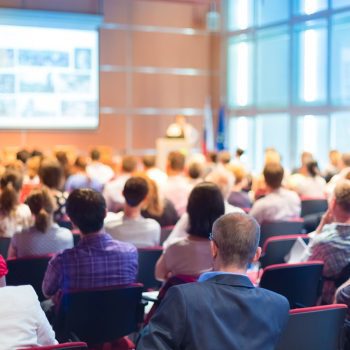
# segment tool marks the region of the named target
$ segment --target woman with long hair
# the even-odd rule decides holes
[[[1,191],[0,196],[0,237],[12,237],[14,233],[30,226],[32,218],[31,213],[27,205],[20,203],[19,199],[23,181],[21,173],[15,170],[6,170],[0,180],[0,187]]]
[[[48,189],[42,188],[31,192],[27,199],[27,203],[34,218],[34,225],[27,229],[15,234],[12,239],[10,244],[8,256],[11,257],[20,257],[55,253],[73,247],[73,237],[71,231],[65,228],[61,227],[54,223],[53,216],[55,208],[55,203],[53,198]]]
[[[157,262],[155,274],[157,279],[164,280],[174,275],[185,275],[196,276],[204,272],[212,269],[212,261],[209,238],[214,221],[225,213],[225,208],[222,194],[218,186],[210,182],[202,182],[193,188],[188,200],[187,209],[189,221],[185,236],[175,241],[167,247],[162,255]]]

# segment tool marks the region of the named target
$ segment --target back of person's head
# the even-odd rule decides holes
[[[225,150],[221,151],[220,151],[218,155],[218,162],[219,162],[223,164],[227,164],[229,163],[231,159],[231,155],[229,151]]]
[[[282,183],[284,174],[284,170],[282,166],[278,163],[268,163],[264,168],[263,173],[265,181],[268,186],[273,189],[277,189],[280,188]]]
[[[246,175],[246,172],[243,166],[242,165],[238,165],[234,164],[232,166],[231,164],[228,168],[232,173],[235,179],[235,184],[238,184],[242,182]]]
[[[23,179],[22,175],[20,172],[13,170],[6,170],[2,176],[0,182],[1,191],[0,200],[0,206],[1,210],[7,214],[15,210],[18,204],[19,193],[22,187]]]
[[[55,202],[52,196],[47,188],[41,188],[43,189],[34,190],[30,193],[26,200],[26,202],[35,218],[35,226],[37,230],[44,233],[47,232],[51,225],[53,213],[55,209]]]
[[[245,151],[242,149],[241,148],[237,148],[236,151],[236,155],[237,157],[241,157],[244,153]]]
[[[185,162],[185,157],[181,152],[177,151],[173,151],[168,154],[168,159],[167,157],[168,162],[168,166],[171,170],[180,172],[184,170]]]
[[[35,150],[32,150],[31,155],[31,157],[38,157],[43,158],[43,152],[37,149],[33,149]]]
[[[306,163],[306,167],[308,174],[312,177],[317,177],[315,176],[319,175],[319,170],[317,161],[314,161],[314,160]]]
[[[342,156],[342,161],[345,167],[350,167],[350,152],[346,153],[343,153]]]
[[[55,156],[57,160],[58,160],[60,164],[64,166],[68,164],[69,162],[67,154],[65,151],[57,151],[56,153],[55,151]]]
[[[91,160],[96,161],[98,161],[100,159],[101,155],[99,150],[95,148],[90,151],[90,156]]]
[[[29,159],[31,155],[29,151],[25,149],[21,149],[23,150],[18,151],[16,155],[16,159],[21,161],[24,164],[26,164],[28,159]]]
[[[31,179],[38,175],[39,170],[41,161],[41,159],[39,156],[35,156],[29,158],[26,165],[27,165],[27,173],[28,175]]]
[[[51,189],[58,189],[61,187],[63,178],[63,170],[61,165],[57,159],[51,158],[45,158],[47,159],[43,159],[40,165],[39,171],[39,175],[40,179],[43,184]]]
[[[155,167],[156,161],[156,157],[153,155],[144,155],[142,158],[142,162],[145,168],[147,169]]]
[[[344,211],[350,215],[350,180],[343,180],[338,183],[335,188],[334,193],[335,201],[338,206]]]
[[[204,171],[204,167],[202,163],[197,162],[193,162],[189,164],[188,169],[188,176],[192,179],[198,179],[202,177]]]
[[[265,151],[264,160],[264,164],[267,165],[271,163],[279,163],[281,162],[281,158],[279,153],[273,148],[267,148]]]
[[[71,192],[67,200],[66,205],[66,210],[67,214],[70,219],[79,229],[83,234],[95,233],[101,230],[103,226],[106,213],[106,203],[104,198],[100,192],[95,191],[91,189],[76,189]]]
[[[205,179],[205,180],[213,183],[217,185],[219,188],[222,194],[224,199],[227,199],[230,193],[235,182],[235,179],[232,173],[228,170],[224,168],[225,169],[216,169],[210,173],[209,173]]]
[[[217,163],[217,160],[218,156],[217,152],[213,151],[209,151],[206,156],[208,162]]]
[[[135,171],[137,167],[137,159],[135,156],[127,155],[128,156],[124,156],[122,160],[122,171],[127,173],[131,173]]]
[[[331,150],[329,153],[329,159],[331,164],[337,167],[338,165],[339,167],[339,162],[341,158],[341,153],[337,150]]]
[[[214,221],[219,217],[224,214],[225,210],[223,197],[218,186],[210,182],[202,182],[194,187],[189,196],[187,207],[187,211],[189,218],[189,225],[187,231],[192,235],[204,238],[208,238]]]
[[[75,167],[80,170],[85,171],[86,168],[88,163],[87,158],[84,156],[78,156],[75,161],[74,164]]]
[[[260,227],[256,220],[253,217],[246,214],[236,213],[229,214],[226,214],[215,221],[212,230],[212,239],[218,248],[220,260],[224,266],[233,266],[241,268],[246,268],[247,266],[252,260],[257,250],[260,238]]]
[[[301,154],[301,163],[303,166],[312,161],[313,161],[313,157],[312,153],[307,151],[303,151]]]
[[[147,181],[143,178],[139,176],[135,176],[130,178],[126,181],[123,191],[123,195],[127,204],[131,207],[135,207],[139,205],[147,196],[149,189]]]

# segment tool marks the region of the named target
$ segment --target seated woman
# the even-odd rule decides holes
[[[232,205],[244,209],[252,207],[252,203],[247,192],[242,190],[247,186],[248,182],[244,168],[240,165],[233,165],[228,167],[232,172],[235,178],[235,183],[230,193],[228,198],[228,202]]]
[[[54,333],[41,307],[36,294],[32,286],[27,285],[23,286],[10,286],[6,287],[5,275],[8,273],[6,263],[0,254],[0,300],[1,304],[0,313],[0,349],[21,349],[30,348],[36,346],[45,346],[57,344]]]
[[[212,269],[212,261],[209,238],[212,226],[215,220],[219,217],[224,214],[225,210],[224,202],[222,194],[218,186],[209,182],[203,182],[194,187],[189,197],[187,208],[189,223],[184,237],[182,237],[170,244],[159,259],[156,265],[155,275],[158,280],[165,280],[171,276],[176,275],[187,275],[196,276],[204,272]]]
[[[47,189],[44,188],[39,190],[35,190],[28,196],[27,201],[29,207],[35,219],[35,222],[33,226],[14,235],[11,241],[9,249],[8,257],[20,257],[45,254],[54,253],[73,247],[73,237],[71,231],[65,228],[58,226],[53,220],[53,215],[55,207],[54,200]]]
[[[1,191],[0,198],[0,237],[12,237],[14,233],[30,226],[32,220],[31,213],[27,205],[19,203],[19,198],[23,180],[21,173],[15,170],[7,170],[2,176],[0,182]]]

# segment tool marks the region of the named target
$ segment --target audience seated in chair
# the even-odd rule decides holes
[[[8,255],[9,258],[16,257],[21,257],[54,253],[68,249],[73,247],[73,237],[71,231],[65,228],[58,226],[53,220],[53,214],[55,206],[54,200],[51,194],[46,188],[41,188],[43,189],[33,191],[27,199],[27,203],[35,220],[35,224],[31,227],[15,234],[12,238]]]
[[[308,247],[307,260],[320,260],[324,261],[324,267],[323,271],[324,283],[322,295],[322,303],[327,304],[332,303],[336,287],[334,281],[342,271],[344,267],[350,263],[350,180],[343,180],[337,184],[334,192],[334,196],[330,202],[328,211],[324,215],[316,231],[310,234],[310,241]]]
[[[152,349],[199,349],[204,350],[208,349],[253,350],[262,350],[273,349],[276,345],[281,333],[287,324],[289,305],[287,300],[282,296],[270,291],[260,288],[255,288],[246,275],[247,266],[252,262],[258,261],[261,250],[258,246],[259,238],[259,226],[255,220],[246,214],[228,214],[215,221],[212,230],[210,249],[214,263],[214,272],[209,272],[201,275],[198,282],[179,285],[170,288],[157,311],[152,318],[137,346],[139,350]]]
[[[82,238],[76,247],[64,251],[53,258],[50,262],[45,275],[43,283],[43,293],[48,297],[59,298],[62,291],[77,289],[88,289],[120,285],[128,285],[136,281],[138,263],[136,247],[131,244],[114,240],[103,229],[103,222],[106,215],[106,204],[103,195],[90,189],[79,189],[72,192],[69,196],[67,202],[67,213],[72,222],[79,228]]]
[[[87,175],[92,179],[98,181],[104,185],[114,177],[114,172],[111,167],[101,162],[100,157],[101,159],[101,156],[100,151],[96,148],[95,148],[90,151],[91,162],[86,168]]]
[[[265,166],[263,173],[266,185],[266,195],[255,202],[250,212],[250,213],[260,224],[266,221],[271,221],[288,220],[300,216],[301,204],[299,197],[295,192],[285,189],[281,187],[284,174],[284,169],[279,163],[270,163]]]
[[[1,304],[0,311],[0,349],[23,349],[38,346],[53,345],[57,344],[54,333],[41,307],[36,294],[32,287],[28,285],[22,286],[10,286],[6,287],[5,275],[7,274],[7,270],[6,263],[0,255],[0,300]]]
[[[132,243],[138,248],[154,246],[159,245],[161,228],[158,222],[153,219],[142,217],[141,210],[147,198],[149,189],[147,181],[141,177],[131,177],[126,181],[123,192],[123,195],[125,199],[124,210],[123,212],[115,213],[109,212],[106,217],[104,224],[105,230],[114,238],[118,240]]]
[[[212,259],[210,251],[210,246],[209,237],[212,225],[217,218],[224,214],[224,201],[220,190],[215,184],[208,182],[203,182],[194,187],[189,197],[187,208],[188,220],[188,225],[183,233],[183,237],[177,239],[167,246],[163,254],[157,262],[155,274],[158,280],[165,280],[173,275],[192,275],[196,276],[205,271],[212,270]]]

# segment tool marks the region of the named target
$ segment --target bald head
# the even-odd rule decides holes
[[[218,250],[218,254],[224,266],[234,266],[242,268],[246,268],[247,266],[252,260],[257,250],[260,237],[260,229],[259,225],[255,219],[247,214],[231,213],[222,216],[214,222],[212,232],[212,238],[216,245]]]

